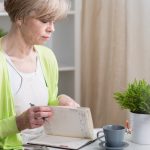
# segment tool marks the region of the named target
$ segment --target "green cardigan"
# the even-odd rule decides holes
[[[13,96],[11,91],[10,82],[6,60],[4,55],[2,51],[1,45],[0,43],[0,149],[13,149],[17,150],[18,149],[22,149],[22,140],[16,125],[16,118],[15,120],[16,115],[14,107],[14,101]],[[48,105],[58,105],[57,95],[58,89],[58,85],[57,87],[58,81],[58,67],[56,59],[52,51],[49,49],[43,46],[35,46],[36,49],[38,53],[44,76],[46,83],[47,83],[49,96]],[[1,39],[0,38],[0,42],[1,44]]]

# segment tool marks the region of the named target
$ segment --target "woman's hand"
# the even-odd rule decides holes
[[[76,107],[80,107],[81,106],[77,103],[70,97],[66,95],[63,94],[58,96],[59,105],[62,106]]]
[[[52,109],[50,107],[46,106],[34,106],[28,109],[28,110],[24,112],[19,116],[16,117],[16,121],[17,125],[19,131],[21,131],[28,128],[29,129],[31,129],[39,127],[43,125],[45,121],[45,119],[49,119],[52,115]]]

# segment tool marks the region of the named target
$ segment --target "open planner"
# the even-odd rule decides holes
[[[90,109],[86,107],[73,108],[58,106],[53,107],[55,106],[51,107],[53,110],[53,115],[51,119],[46,121],[46,124],[45,122],[44,127],[45,133],[39,137],[30,141],[31,142],[27,144],[32,144],[46,146],[59,148],[70,149],[78,149],[96,140],[95,139],[93,127],[93,123],[91,115]]]

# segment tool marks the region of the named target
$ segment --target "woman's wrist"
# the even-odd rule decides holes
[[[16,124],[19,132],[20,131],[21,131],[25,129],[25,124],[24,121],[25,123],[24,118],[23,120],[21,116],[17,116],[16,119]]]

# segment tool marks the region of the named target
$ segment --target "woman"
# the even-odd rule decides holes
[[[54,105],[69,106],[78,107],[79,105],[69,97],[65,95],[61,95],[57,97],[58,69],[57,62],[53,53],[51,50],[41,45],[49,39],[54,31],[54,22],[64,17],[67,13],[69,9],[69,4],[67,0],[5,0],[4,5],[7,12],[12,22],[11,28],[7,35],[0,39],[0,148],[7,149],[20,149],[22,145],[26,143],[33,138],[35,138],[40,135],[44,131],[42,126],[46,120],[43,118],[50,118],[53,114],[52,109],[47,105]]]

